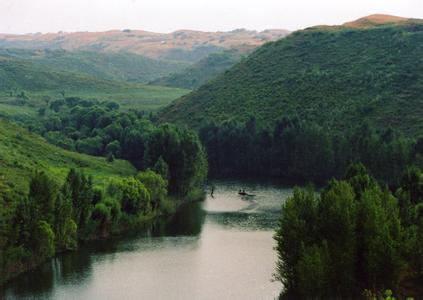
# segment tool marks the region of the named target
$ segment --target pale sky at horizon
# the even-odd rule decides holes
[[[423,0],[280,0],[139,0],[0,0],[0,33],[16,33],[74,31],[102,31],[114,29],[137,29],[158,32],[170,32],[180,29],[188,29],[208,31],[225,31],[241,28],[256,30],[272,29],[276,28],[294,30],[316,25],[325,24],[329,25],[340,24],[371,14],[380,13],[412,18],[423,18]]]

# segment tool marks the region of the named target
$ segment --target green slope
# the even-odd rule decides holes
[[[151,111],[162,107],[168,104],[173,100],[185,94],[190,91],[184,89],[164,87],[160,87],[136,83],[98,79],[90,75],[74,72],[62,71],[30,61],[26,59],[13,57],[0,56],[0,102],[7,103],[13,103],[17,95],[24,91],[29,100],[27,101],[33,108],[44,104],[44,98],[47,96],[52,99],[62,98],[61,92],[65,92],[66,96],[75,96],[92,99],[104,100],[117,102],[125,109],[133,109]]]
[[[21,59],[0,57],[0,90],[6,91],[20,89],[30,91],[53,90],[95,90],[99,89],[108,90],[112,90],[126,85],[123,83],[97,79],[93,77],[78,73],[60,71],[44,66],[40,65]]]
[[[313,28],[297,32],[284,39],[262,46],[247,58],[214,80],[195,91],[177,100],[159,114],[159,120],[188,124],[195,127],[206,121],[246,120],[253,115],[260,124],[268,125],[284,116],[296,115],[304,119],[339,128],[358,123],[367,118],[377,127],[382,128],[389,125],[410,134],[423,133],[423,33],[423,23],[417,19],[412,21],[366,28],[328,27]]]
[[[177,73],[174,73],[157,79],[152,81],[151,84],[173,87],[177,87],[190,89],[194,89],[199,87],[218,75],[231,67],[241,59],[241,55],[239,53],[232,51],[226,51],[224,52],[211,54],[193,65]]]
[[[185,63],[162,60],[157,60],[134,54],[122,52],[116,53],[109,53],[82,51],[75,51],[71,52],[62,50],[42,50],[6,49],[0,49],[0,56],[21,59],[62,71],[70,71],[92,76],[99,79],[136,82],[147,82],[152,80],[181,70],[188,65]]]
[[[21,193],[26,193],[28,188],[28,180],[34,169],[43,170],[54,176],[55,179],[59,181],[63,180],[70,168],[81,168],[88,174],[92,175],[96,184],[101,184],[110,177],[117,176],[127,176],[135,174],[136,170],[128,161],[116,160],[112,162],[107,162],[105,158],[95,157],[65,150],[47,143],[44,139],[4,120],[0,119],[0,179],[12,189]]]

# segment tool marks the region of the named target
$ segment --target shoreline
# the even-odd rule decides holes
[[[34,257],[31,258],[32,261],[27,263],[19,263],[12,267],[12,271],[8,273],[10,275],[0,279],[0,290],[4,287],[11,281],[22,275],[35,269],[52,259],[65,253],[74,252],[78,251],[79,248],[89,243],[93,243],[100,240],[105,240],[120,236],[129,231],[140,229],[150,222],[154,222],[160,218],[173,216],[182,206],[189,203],[203,201],[206,193],[204,189],[197,188],[192,191],[186,196],[181,198],[168,196],[167,201],[173,201],[174,206],[168,211],[163,211],[155,212],[145,215],[139,216],[139,220],[131,224],[121,224],[119,227],[106,232],[100,233],[78,242],[78,247],[73,250],[64,250],[56,253],[52,256],[45,259],[39,260],[34,259]]]

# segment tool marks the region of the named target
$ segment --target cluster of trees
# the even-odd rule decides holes
[[[118,158],[128,160],[139,169],[157,168],[162,170],[164,178],[169,180],[170,193],[180,196],[185,195],[204,181],[207,174],[207,162],[204,150],[196,133],[186,128],[181,128],[167,124],[156,126],[146,118],[142,112],[120,112],[118,103],[111,102],[101,102],[90,100],[85,100],[75,97],[68,97],[64,99],[55,100],[48,103],[48,108],[43,108],[39,111],[42,121],[32,125],[31,129],[41,134],[50,142],[69,150],[81,152],[86,154],[107,156],[111,160]]]
[[[266,128],[258,128],[254,118],[244,124],[240,123],[230,122],[219,125],[213,123],[205,125],[200,129],[200,138],[207,150],[210,172],[210,176],[248,176],[273,177],[296,182],[306,182],[310,181],[322,183],[333,177],[339,178],[343,176],[349,164],[353,162],[362,162],[368,167],[371,173],[379,179],[389,182],[399,177],[408,165],[413,162],[422,161],[423,145],[423,139],[414,140],[407,138],[389,128],[379,133],[367,123],[347,129],[342,132],[332,130],[312,122],[301,121],[296,118],[290,119],[284,118],[276,123],[272,129]]]
[[[105,190],[94,187],[91,177],[85,175],[79,171],[71,168],[62,186],[58,184],[44,172],[35,172],[30,181],[29,193],[17,201],[11,191],[7,189],[5,185],[0,185],[0,201],[10,204],[4,206],[8,210],[0,210],[0,279],[0,283],[8,277],[40,262],[60,251],[75,249],[79,242],[101,236],[106,236],[111,233],[138,223],[144,219],[165,211],[168,207],[168,185],[167,180],[157,173],[151,170],[144,171],[133,177],[111,179]]]
[[[369,175],[363,164],[355,164],[349,168],[343,180],[333,180],[318,194],[312,189],[296,189],[293,195],[283,206],[279,227],[276,234],[278,260],[276,278],[284,283],[285,290],[283,296],[289,298],[354,298],[362,296],[363,290],[378,291],[390,288],[398,290],[404,282],[413,280],[415,288],[423,284],[423,254],[421,244],[423,236],[423,173],[415,167],[408,169],[402,177],[400,185],[394,193],[387,188],[379,186],[375,179]],[[417,294],[423,291],[413,291]]]

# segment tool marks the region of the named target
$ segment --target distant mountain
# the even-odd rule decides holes
[[[225,51],[218,53],[213,53],[197,62],[191,66],[177,73],[174,73],[157,79],[152,81],[151,84],[158,85],[191,89],[197,88],[228,69],[241,60],[242,55],[240,53],[233,51]]]
[[[283,39],[260,47],[249,56],[220,76],[191,93],[178,99],[161,111],[158,117],[161,121],[181,123],[196,127],[207,121],[221,122],[233,120],[246,121],[253,115],[259,124],[268,125],[285,116],[297,116],[305,120],[312,120],[333,128],[341,128],[356,124],[368,119],[379,128],[390,126],[400,129],[409,134],[423,134],[423,21],[392,17],[370,16],[342,26],[319,26],[296,32]]]
[[[151,58],[192,62],[200,60],[209,54],[227,49],[237,49],[241,51],[248,51],[261,45],[266,42],[276,40],[287,35],[289,32],[285,30],[267,30],[260,32],[241,29],[228,32],[206,32],[187,30],[180,30],[167,34],[128,29],[120,31],[116,30],[101,32],[86,32],[35,34],[16,35],[6,34],[0,34],[0,48],[13,48],[63,50],[74,51],[78,50],[100,52],[128,52],[143,55]]]

